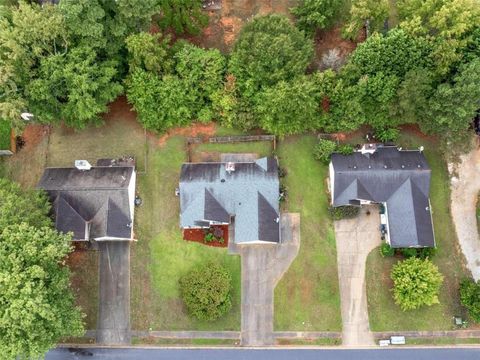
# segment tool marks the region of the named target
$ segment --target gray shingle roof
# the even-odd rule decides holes
[[[230,223],[230,218],[234,217],[235,242],[267,241],[272,242],[279,242],[279,225],[277,221],[279,214],[279,190],[278,167],[276,159],[272,158],[263,158],[252,162],[239,162],[234,164],[234,171],[227,171],[227,163],[187,163],[182,165],[180,180],[180,226],[184,228],[205,225],[204,221],[210,221]]]
[[[57,230],[64,232],[74,232],[74,240],[85,240],[105,237],[112,238],[131,239],[133,235],[132,228],[132,200],[129,193],[128,188],[134,172],[134,166],[122,167],[107,167],[93,167],[88,171],[81,171],[75,168],[46,168],[37,188],[45,189],[54,204],[53,208]]]
[[[390,234],[390,242],[393,247],[431,247],[435,245],[429,198],[431,171],[423,154],[419,151],[402,151],[394,147],[378,147],[374,154],[364,154],[357,152],[350,155],[332,154],[332,163],[334,171],[333,192],[333,206],[349,205],[356,200],[366,200],[378,203],[386,203]]]

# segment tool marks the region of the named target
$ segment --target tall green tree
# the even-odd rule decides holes
[[[306,76],[302,76],[290,81],[282,81],[269,88],[265,88],[262,92],[258,94],[256,100],[255,113],[262,128],[273,134],[281,136],[300,133],[318,128],[320,120],[320,115],[319,111],[320,103],[320,97],[314,82]]]
[[[137,69],[141,69],[155,73],[159,75],[171,72],[174,64],[169,50],[170,36],[163,37],[160,33],[153,34],[146,32],[141,32],[139,33],[130,35],[126,40],[126,44],[128,52],[128,59],[129,71],[132,72]]]
[[[435,133],[453,137],[460,135],[468,129],[470,123],[479,107],[480,89],[480,58],[478,58],[469,63],[461,65],[458,70],[458,74],[454,78],[452,83],[443,83],[438,86],[429,101],[429,105],[425,113],[424,120],[420,123],[423,130],[429,133]]]
[[[340,10],[344,5],[344,0],[301,0],[297,6],[291,9],[292,14],[296,17],[297,26],[301,29],[309,33],[315,32],[315,30],[327,28],[333,25],[338,15]]]
[[[269,15],[262,17],[256,17],[244,26],[235,44],[229,63],[229,70],[236,78],[236,85],[242,95],[248,98],[256,94],[261,87],[271,86],[280,81],[288,81],[299,75],[303,75],[313,56],[313,46],[312,41],[306,38],[304,33],[295,28],[287,17],[279,15]]]
[[[416,309],[422,306],[431,306],[439,303],[438,294],[443,281],[443,277],[439,271],[437,266],[427,259],[423,260],[415,257],[411,257],[394,265],[392,269],[391,276],[394,284],[393,291],[393,296],[396,304],[404,311]]]
[[[26,359],[37,358],[43,355],[58,342],[60,338],[70,336],[80,336],[84,333],[80,309],[75,307],[73,294],[70,288],[70,275],[68,267],[64,266],[64,259],[72,250],[70,236],[59,234],[54,230],[47,227],[37,228],[24,223],[3,227],[0,234],[0,350],[3,358],[13,359],[17,358]]]
[[[39,121],[50,123],[64,121],[66,125],[79,129],[83,128],[92,123],[101,123],[99,115],[107,111],[107,104],[115,99],[122,91],[122,86],[113,80],[117,73],[115,62],[104,61],[98,63],[95,51],[88,47],[77,47],[68,52],[66,56],[62,55],[55,55],[43,59],[40,65],[39,76],[31,82],[27,89],[30,100],[30,108]]]
[[[436,64],[437,73],[443,76],[448,75],[457,62],[461,61],[463,52],[471,39],[474,29],[478,28],[480,21],[480,7],[477,0],[441,0],[429,1],[407,0],[399,0],[397,3],[399,10],[399,14],[401,21],[400,26],[410,33],[419,36],[423,36],[431,41],[434,46],[434,50],[432,56]]]
[[[388,17],[389,13],[389,5],[388,0],[352,0],[351,3],[349,18],[343,30],[344,35],[349,38],[355,39],[359,35],[359,31],[365,26],[367,26],[371,34],[382,29],[385,21]]]
[[[187,33],[195,35],[199,33],[201,29],[208,24],[208,16],[202,11],[202,0],[159,0],[159,4],[161,13],[161,17],[159,22],[160,26],[164,29],[172,28],[177,34]]]

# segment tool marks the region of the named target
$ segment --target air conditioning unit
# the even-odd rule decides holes
[[[83,171],[87,171],[91,169],[92,167],[92,165],[86,160],[75,160],[75,167],[79,170]]]

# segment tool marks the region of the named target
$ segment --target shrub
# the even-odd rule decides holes
[[[417,249],[415,248],[402,248],[401,251],[402,255],[407,258],[416,257],[417,255]]]
[[[336,220],[347,219],[356,217],[359,213],[360,209],[360,207],[356,206],[341,206],[337,207],[330,207],[329,210],[330,214],[334,220]]]
[[[337,152],[343,155],[349,155],[353,153],[354,152],[354,148],[352,145],[348,144],[341,144],[343,145],[339,145],[337,149]]]
[[[416,256],[421,259],[432,258],[435,254],[436,250],[437,249],[428,247],[429,248],[425,248],[417,249],[417,254]]]
[[[480,282],[476,282],[470,279],[466,279],[461,282],[460,289],[460,297],[462,305],[467,309],[471,318],[476,322],[480,322]]]
[[[380,248],[380,252],[382,257],[390,257],[394,256],[395,252],[395,249],[391,247],[388,243],[382,243],[381,247]]]
[[[380,128],[382,129],[377,129],[375,130],[375,134],[376,138],[382,142],[392,142],[397,140],[400,133],[400,131],[396,128]]]
[[[391,274],[391,278],[394,284],[393,295],[395,302],[403,311],[417,309],[424,305],[430,306],[439,303],[438,294],[443,281],[443,277],[439,271],[437,266],[427,259],[424,260],[412,257],[393,265]]]
[[[212,321],[217,319],[226,314],[231,308],[231,276],[226,269],[215,263],[208,263],[194,269],[180,279],[180,288],[181,296],[185,304],[190,315],[200,320]]]
[[[333,152],[335,152],[337,148],[337,144],[333,141],[330,140],[320,139],[318,143],[315,146],[313,152],[314,158],[321,161],[326,164],[330,163],[330,158]]]
[[[204,242],[208,243],[212,242],[216,240],[214,234],[209,232],[205,234],[204,238]]]

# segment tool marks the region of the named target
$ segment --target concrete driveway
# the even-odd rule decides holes
[[[236,250],[241,256],[241,276],[242,280],[241,311],[241,344],[245,346],[261,346],[274,344],[273,329],[273,299],[275,286],[289,267],[298,253],[300,245],[300,214],[281,214],[281,244],[249,245],[239,245]]]
[[[99,310],[97,324],[96,340],[97,344],[114,345],[125,345],[130,344],[130,242],[124,241],[107,241],[103,242],[98,242],[99,252]]]
[[[335,230],[337,249],[337,255],[341,302],[341,309],[343,329],[342,336],[342,343],[346,346],[365,346],[374,344],[374,340],[369,328],[368,311],[365,278],[365,270],[366,258],[371,251],[381,244],[381,238],[379,229],[380,223],[379,211],[377,206],[366,206],[361,209],[359,216],[353,219],[335,221]],[[371,212],[367,216],[367,210]]]
[[[478,147],[461,158],[461,163],[456,167],[457,177],[452,177],[451,184],[451,211],[459,242],[463,253],[466,259],[468,269],[471,271],[473,277],[476,281],[480,280],[480,241],[477,227],[476,212],[476,203],[478,194],[480,191],[480,150]],[[452,170],[452,165],[448,167]]]

